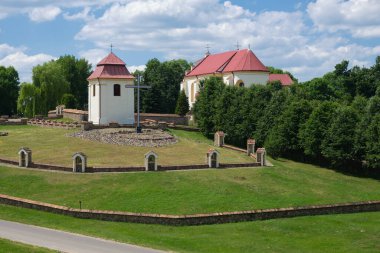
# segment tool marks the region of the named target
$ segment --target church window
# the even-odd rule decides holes
[[[120,85],[118,84],[114,84],[114,96],[120,96],[121,94]]]
[[[92,88],[93,94],[94,97],[96,94],[96,86],[95,85],[91,86],[94,88]]]
[[[236,86],[240,87],[244,87],[245,85],[243,81],[241,80],[239,80],[236,84]]]

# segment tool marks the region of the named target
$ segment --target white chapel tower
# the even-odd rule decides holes
[[[88,92],[89,104],[88,113],[89,111],[88,120],[89,121],[96,125],[103,124],[107,124],[111,122],[116,122],[120,124],[134,124],[134,89],[126,87],[134,85],[134,76],[130,74],[124,62],[113,53],[112,52],[99,62],[95,70],[88,78]]]

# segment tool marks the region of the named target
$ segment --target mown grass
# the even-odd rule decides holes
[[[109,210],[116,210],[137,212],[173,214],[186,214],[245,210],[349,202],[380,199],[380,181],[372,179],[360,178],[345,175],[323,168],[291,161],[274,161],[275,167],[257,168],[224,169],[160,172],[81,174],[40,171],[0,166],[0,193],[72,207],[78,207],[81,200],[83,208]]]
[[[0,237],[0,252],[3,253],[51,253],[56,252],[58,251],[49,250],[47,249],[24,244],[8,240],[2,239]]]
[[[337,252],[380,252],[380,212],[306,217],[226,224],[217,225],[174,227],[167,226],[110,222],[91,220],[85,220],[32,210],[0,205],[0,219],[10,220],[99,237],[161,249],[170,250],[177,252],[205,252],[209,253],[232,252]]]
[[[6,131],[10,135],[0,138],[0,157],[16,160],[19,159],[17,153],[20,147],[26,146],[33,150],[33,162],[71,166],[72,162],[71,157],[75,152],[84,152],[88,157],[88,166],[144,166],[144,154],[153,149],[159,155],[158,162],[162,165],[173,165],[204,164],[206,152],[211,148],[214,148],[211,141],[196,132],[187,132],[179,130],[170,130],[179,139],[178,143],[169,146],[153,148],[145,147],[119,146],[71,137],[65,135],[80,130],[68,130],[56,128],[44,128],[36,126],[0,126],[0,131]],[[250,158],[242,153],[226,149],[217,148],[221,154],[221,163],[253,162],[252,158]]]

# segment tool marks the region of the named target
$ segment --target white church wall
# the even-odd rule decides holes
[[[125,88],[125,85],[132,85],[134,84],[133,80],[111,79],[99,79],[100,84],[99,86],[98,80],[90,80],[89,83],[89,121],[91,121],[95,124],[108,124],[111,122],[116,122],[120,124],[134,124],[134,88]],[[114,96],[114,84],[120,84],[120,96]],[[93,96],[93,89],[94,85],[96,89],[95,92],[95,96]]]
[[[267,72],[234,72],[234,84],[235,84],[240,80],[242,80],[244,83],[245,87],[249,87],[253,85],[251,84],[261,84],[265,85],[269,79],[269,73]]]
[[[120,124],[134,124],[134,88],[126,88],[125,85],[132,85],[134,84],[133,80],[109,79],[100,80],[101,90],[101,108],[102,108],[100,120],[100,124],[107,124],[111,122],[116,122]],[[114,96],[114,84],[120,84],[120,96]]]
[[[88,121],[90,121],[94,123],[95,124],[99,124],[99,86],[97,80],[92,80],[90,81],[89,82],[88,96],[89,98],[89,106],[88,110],[89,114],[88,117]],[[93,96],[93,90],[95,87],[95,96]]]

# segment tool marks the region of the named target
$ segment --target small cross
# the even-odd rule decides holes
[[[206,53],[209,54],[210,54],[210,50],[209,52],[210,47],[209,44],[206,44],[206,49],[207,49]]]
[[[112,53],[113,46],[111,42],[110,49]]]
[[[238,40],[236,46],[237,50],[239,50],[240,44],[239,46],[239,42]]]

